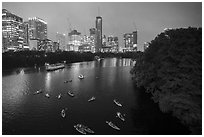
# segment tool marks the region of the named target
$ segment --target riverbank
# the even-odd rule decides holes
[[[137,87],[145,87],[145,91],[151,94],[151,98],[159,105],[160,110],[164,113],[170,113],[181,121],[181,123],[189,128],[192,134],[202,134],[202,28],[192,28],[188,27],[190,28],[172,29],[168,30],[158,35],[155,39],[151,41],[149,48],[136,60],[136,64],[131,71],[133,75],[134,80]]]
[[[137,57],[140,52],[136,52],[118,53],[94,53],[88,52],[84,53],[76,52],[65,52],[67,51],[59,52],[54,52],[47,53],[43,51],[19,51],[17,52],[7,52],[2,54],[2,68],[3,70],[8,69],[10,69],[22,67],[27,67],[42,66],[46,63],[50,63],[50,64],[62,62],[66,61],[66,63],[71,63],[87,61],[93,61],[95,56],[99,56],[102,58],[108,58],[112,57],[123,58],[131,58],[133,59]]]

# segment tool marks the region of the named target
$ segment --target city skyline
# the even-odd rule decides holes
[[[72,29],[75,29],[85,35],[89,35],[89,29],[95,27],[95,20],[96,16],[101,16],[103,20],[102,35],[113,35],[119,37],[119,44],[120,48],[124,48],[123,33],[130,33],[138,29],[138,50],[143,50],[143,46],[144,42],[149,42],[155,38],[157,34],[161,33],[165,28],[171,28],[190,27],[188,26],[197,27],[202,27],[202,3],[137,3],[139,2],[129,3],[120,2],[114,3],[109,2],[103,3],[99,2],[95,3],[91,2],[76,2],[78,3],[70,2],[61,2],[57,3],[49,2],[10,2],[3,2],[2,7],[19,16],[23,18],[24,21],[28,21],[28,18],[33,17],[38,17],[44,19],[48,24],[48,38],[54,40],[55,40],[56,32],[63,33],[67,34],[70,33],[69,28],[71,23]],[[100,11],[97,10],[100,8]]]

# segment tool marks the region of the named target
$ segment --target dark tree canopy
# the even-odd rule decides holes
[[[153,100],[159,104],[161,111],[166,112],[170,112],[179,119],[186,125],[188,125],[193,134],[201,134],[202,118],[202,28],[190,28],[170,29],[158,35],[155,39],[151,41],[149,48],[138,58],[134,67],[131,71],[138,87],[144,87],[148,93],[151,93]]]

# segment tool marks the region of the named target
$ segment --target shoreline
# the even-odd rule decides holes
[[[7,52],[2,54],[2,70],[12,69],[24,67],[29,67],[42,66],[46,63],[52,64],[59,63],[65,61],[67,62],[65,63],[73,63],[87,61],[93,61],[96,55],[102,58],[114,58],[112,57],[121,58],[128,58],[135,59],[140,53],[141,52],[137,52],[117,53],[93,53],[89,52],[85,53],[75,52],[65,52],[67,51],[61,52],[47,53],[43,51],[20,51],[18,52]]]

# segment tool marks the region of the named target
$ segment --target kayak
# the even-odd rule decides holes
[[[70,91],[69,91],[66,93],[72,97],[74,97],[74,93],[73,93]]]
[[[33,94],[35,95],[43,92],[41,91],[43,90],[38,90]]]
[[[85,130],[83,128],[76,125],[74,125],[74,127],[78,132],[82,134],[86,134]]]
[[[62,117],[64,118],[66,116],[65,111],[66,110],[62,109],[61,114]]]
[[[111,122],[107,121],[105,122],[111,127],[117,130],[120,130],[120,128],[118,127],[110,121]]]
[[[79,125],[79,127],[84,129],[86,132],[90,133],[94,134],[92,133],[96,133],[95,132],[86,126],[81,124],[77,124],[78,127]]]
[[[59,94],[58,97],[59,100],[61,98],[61,94]]]
[[[114,98],[114,103],[119,106],[122,107],[122,104],[120,103],[115,99]]]
[[[65,81],[63,82],[65,83],[72,82],[72,80],[67,80]]]
[[[45,95],[48,99],[50,96],[47,92]]]
[[[84,77],[81,73],[78,77],[80,79],[84,79]]]
[[[94,96],[88,100],[89,102],[95,100],[96,98]]]
[[[125,119],[123,115],[119,112],[117,112],[117,116],[115,116],[119,118],[123,121],[125,121]]]

